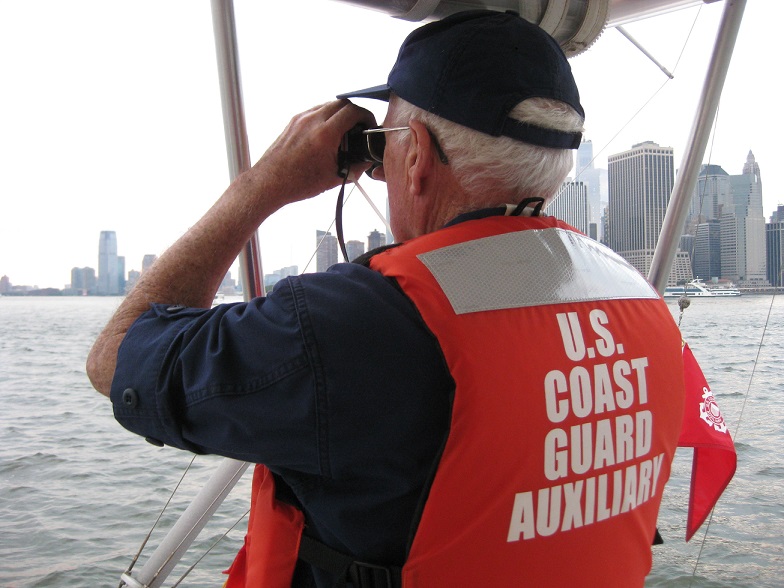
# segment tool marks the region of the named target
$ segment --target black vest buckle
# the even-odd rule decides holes
[[[390,569],[385,567],[362,562],[355,561],[351,565],[348,572],[350,580],[355,588],[395,588],[392,575]]]

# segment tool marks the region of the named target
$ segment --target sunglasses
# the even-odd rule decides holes
[[[350,154],[357,160],[371,163],[382,164],[383,160],[386,143],[385,133],[389,132],[409,130],[408,126],[403,127],[387,128],[380,127],[354,131],[354,136],[348,136],[348,145]]]

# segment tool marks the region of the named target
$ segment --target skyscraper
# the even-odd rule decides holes
[[[720,165],[703,165],[695,186],[686,222],[686,232],[696,238],[692,259],[694,275],[706,280],[723,276],[721,260],[721,238],[720,221],[723,211],[728,210],[732,202],[731,193],[730,176]]]
[[[672,147],[662,147],[650,140],[633,146],[631,150],[608,156],[609,206],[608,231],[607,242],[611,248],[625,258],[644,275],[648,274],[652,259],[674,183],[674,155]],[[683,274],[682,269],[675,273]]]
[[[581,143],[576,153],[576,174],[575,181],[585,183],[589,215],[588,224],[594,223],[598,228],[602,226],[603,203],[607,177],[607,170],[594,167],[592,142],[588,140]],[[586,235],[591,231],[586,230]],[[601,232],[597,238],[601,238]]]
[[[723,276],[746,286],[766,286],[765,222],[762,203],[762,187],[760,170],[750,150],[741,175],[730,175],[730,192],[731,196],[729,204],[723,208],[720,219],[721,225],[721,266]]]
[[[590,212],[589,206],[587,185],[580,181],[572,181],[569,179],[563,183],[557,197],[547,206],[547,213],[573,226],[585,234],[589,234]]]
[[[98,268],[97,291],[98,295],[117,295],[122,293],[120,286],[120,270],[118,262],[117,249],[117,240],[115,231],[101,231],[99,241],[99,259]]]
[[[135,286],[141,276],[141,272],[134,270],[129,270],[127,274],[128,277],[125,286],[126,291],[128,291]]]
[[[387,224],[385,236],[385,242],[391,244],[394,242],[394,236],[392,235],[389,223],[390,216],[389,199],[387,196],[386,203],[386,214]]]
[[[270,291],[274,285],[278,283],[281,280],[289,276],[294,276],[298,275],[298,266],[289,266],[276,270],[270,274],[265,274],[264,278],[265,290]]]
[[[325,271],[330,267],[338,262],[338,255],[337,238],[329,232],[316,230],[317,242],[317,256],[316,271],[321,272]]]
[[[719,219],[723,210],[731,204],[730,175],[720,165],[703,165],[699,174],[694,190],[687,218],[687,227],[689,231],[698,224],[706,221]]]
[[[784,220],[776,222],[772,222],[766,225],[766,232],[767,278],[770,284],[779,287],[784,286]]]
[[[386,239],[385,235],[381,233],[377,230],[373,230],[368,236],[368,251],[371,251],[386,244]]]
[[[692,257],[692,264],[694,276],[707,280],[714,278],[722,277],[721,260],[720,235],[720,221],[714,218],[705,221],[698,224],[695,230],[694,249]]]
[[[95,292],[97,282],[94,268],[86,267],[81,268],[75,267],[71,271],[71,289],[81,295],[94,294]]]
[[[770,223],[766,225],[766,272],[768,281],[773,285],[779,287],[784,286],[784,205],[779,205],[770,218]]]
[[[126,283],[125,256],[117,256],[117,283],[116,290],[118,294],[126,294]]]
[[[143,273],[150,268],[157,259],[157,255],[151,254],[147,254],[143,256],[141,273]]]
[[[748,286],[766,286],[766,266],[770,259],[766,254],[766,230],[762,207],[762,187],[760,170],[751,150],[743,167],[743,174],[731,175],[717,165],[705,165],[700,172],[690,207],[686,228],[687,232],[695,235],[695,248],[693,263],[695,275],[703,278],[720,277]]]
[[[349,240],[346,244],[347,253],[348,255],[349,261],[353,261],[360,256],[365,253],[365,246],[363,242],[356,240]]]

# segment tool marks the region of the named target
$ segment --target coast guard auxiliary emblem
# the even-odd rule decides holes
[[[718,433],[723,433],[727,432],[727,427],[720,410],[711,391],[708,387],[703,387],[703,401],[700,407],[700,418],[715,429]]]

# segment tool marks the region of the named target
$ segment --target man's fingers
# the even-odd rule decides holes
[[[274,192],[281,205],[315,196],[339,184],[337,164],[339,145],[344,134],[358,124],[375,126],[375,118],[372,113],[345,100],[337,100],[316,106],[293,117],[284,131],[273,143],[254,167],[258,169],[265,168],[267,177],[275,179],[276,184]],[[360,164],[353,175],[357,178],[367,166]]]
[[[323,117],[323,121],[327,121],[340,112],[350,106],[354,106],[349,101],[344,99],[345,100],[336,100],[323,104],[317,111],[318,114]]]
[[[361,123],[365,126],[370,127],[376,126],[376,122],[374,114],[366,109],[358,106],[346,100],[339,101],[345,103],[344,107],[336,110],[332,116],[333,122],[338,126],[348,130]]]

